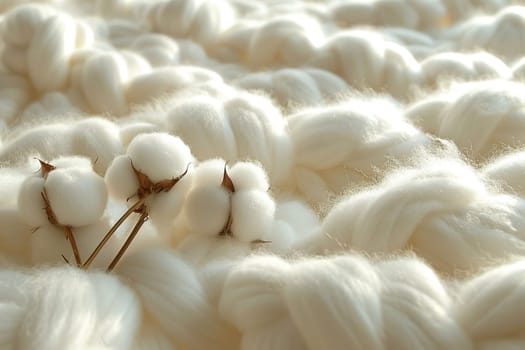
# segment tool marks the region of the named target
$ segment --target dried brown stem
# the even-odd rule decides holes
[[[66,234],[67,239],[70,243],[75,259],[75,261],[78,267],[82,267],[82,263],[80,255],[76,241],[73,233],[71,227],[67,226],[64,226],[64,230]]]
[[[131,243],[138,233],[143,224],[147,221],[148,214],[147,211],[144,211],[137,222],[132,231],[115,257],[108,267],[106,271],[111,272],[117,264],[122,257],[125,252],[128,248]]]
[[[146,199],[147,198],[142,198],[127,210],[111,228],[106,234],[91,254],[86,261],[82,266],[84,268],[88,268],[93,261],[99,253],[103,247],[117,230],[129,216],[143,205]]]

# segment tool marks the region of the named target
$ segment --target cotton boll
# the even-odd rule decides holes
[[[132,161],[135,169],[141,172],[150,178],[154,183],[164,180],[173,179],[181,175],[192,160],[191,152],[188,146],[180,139],[165,133],[151,133],[147,134],[142,134],[134,138],[128,147],[127,153]]]
[[[252,190],[267,191],[269,188],[268,178],[263,168],[253,163],[247,162],[237,162],[232,166],[228,172],[228,174],[233,182],[235,187],[235,191],[245,191]]]
[[[519,261],[514,263],[507,264],[488,271],[473,279],[462,286],[452,312],[458,321],[472,338],[475,343],[491,340],[504,340],[521,333],[523,329],[523,305],[522,301],[525,296],[523,288],[523,279],[525,268],[523,262]]]
[[[208,303],[206,294],[194,269],[179,257],[168,250],[154,249],[146,249],[126,256],[117,268],[117,273],[126,279],[139,296],[145,311],[157,321],[160,328],[165,331],[176,344],[193,349],[227,349],[238,348],[237,339],[234,331],[220,319],[214,308]],[[194,330],[203,326],[207,331],[195,338]],[[185,315],[182,319],[179,315]]]
[[[117,199],[125,200],[133,196],[137,192],[139,185],[137,178],[133,171],[130,158],[126,155],[120,155],[114,159],[108,168],[104,179],[107,185],[108,191],[111,196]]]
[[[265,192],[253,190],[251,191],[244,191],[236,192],[232,198],[231,208],[232,218],[231,232],[239,241],[248,242],[263,238],[272,227],[275,211],[275,204],[272,198]]]
[[[18,209],[21,216],[26,223],[31,226],[36,227],[47,224],[49,223],[47,215],[44,209],[46,206],[41,194],[44,191],[45,179],[41,177],[32,176],[29,177],[22,183],[18,197]]]
[[[226,165],[223,159],[216,158],[214,159],[209,159],[199,163],[195,170],[193,174],[193,182],[194,186],[203,186],[207,185],[212,186],[217,186],[221,185],[224,174],[224,170]]]
[[[127,110],[126,102],[122,85],[128,78],[128,69],[125,61],[121,56],[114,53],[96,53],[86,60],[82,69],[82,88],[84,95],[90,106],[96,112],[104,112],[119,115],[124,114]]]
[[[162,191],[147,199],[146,203],[151,221],[159,231],[159,234],[165,236],[172,232],[174,225],[175,217],[180,213],[185,202],[185,197],[191,185],[191,170],[189,170],[187,174],[181,179],[177,183],[169,192]]]
[[[59,223],[66,226],[84,226],[96,222],[102,215],[105,209],[107,202],[107,193],[106,186],[102,178],[88,169],[82,168],[69,168],[67,169],[55,169],[48,174],[45,187],[49,203]]]
[[[190,232],[205,235],[218,235],[225,226],[230,214],[230,195],[227,190],[221,187],[203,186],[198,186],[191,189],[188,193],[186,197],[183,210],[183,214],[186,220],[186,224]]]

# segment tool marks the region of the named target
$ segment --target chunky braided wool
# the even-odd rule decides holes
[[[7,0],[0,2],[0,348],[8,350],[103,349],[272,350],[407,349],[510,350],[525,348],[525,43],[525,3],[520,0],[327,0],[323,1],[223,0]],[[124,212],[128,217],[93,259],[89,256]],[[119,262],[111,263],[135,226],[141,229]]]

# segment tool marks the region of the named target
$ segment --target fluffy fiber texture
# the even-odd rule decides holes
[[[525,76],[525,2],[518,0],[327,0],[323,1],[179,0],[3,0],[0,9],[0,348],[8,350],[100,349],[125,350],[246,350],[407,349],[508,350],[525,348]]]

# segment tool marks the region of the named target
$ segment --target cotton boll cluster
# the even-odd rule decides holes
[[[166,128],[172,133],[179,136],[191,149],[197,159],[204,160],[219,157],[229,161],[233,161],[249,159],[260,162],[268,173],[271,185],[278,185],[287,179],[292,163],[292,153],[290,140],[286,130],[286,123],[278,109],[267,98],[247,93],[241,93],[233,97],[214,98],[201,95],[179,98],[169,112],[166,118]]]
[[[355,97],[342,104],[304,110],[288,117],[289,133],[293,144],[295,155],[294,175],[297,188],[310,202],[323,203],[331,196],[338,195],[347,189],[351,184],[373,182],[378,173],[387,166],[389,159],[395,159],[400,162],[414,154],[417,150],[430,144],[430,138],[416,129],[405,121],[398,106],[387,98],[378,98],[363,99]]]
[[[320,259],[311,259],[290,263],[276,257],[259,256],[247,259],[235,267],[226,280],[220,302],[220,314],[242,331],[242,348],[274,348],[393,349],[411,347],[433,349],[451,348],[470,349],[470,341],[460,325],[448,311],[452,301],[434,272],[418,260],[409,258],[388,261],[374,266],[361,257],[351,256],[342,256]],[[418,300],[418,305],[406,303],[407,299]]]
[[[110,121],[100,118],[87,118],[76,121],[64,122],[35,126],[29,129],[20,129],[19,133],[13,132],[4,141],[3,147],[0,151],[0,160],[4,162],[16,163],[25,162],[28,156],[37,155],[44,159],[52,159],[62,156],[82,156],[89,157],[93,163],[93,167],[98,174],[102,175],[114,157],[122,152],[123,148],[120,140],[118,127]]]
[[[70,16],[56,11],[49,7],[39,5],[30,4],[18,7],[7,13],[3,23],[4,29],[2,33],[3,40],[6,44],[2,52],[2,62],[11,72],[27,76],[37,91],[47,91],[59,89],[65,86],[69,72],[69,62],[74,51],[82,47],[90,45],[93,39],[91,29],[87,26],[77,21]],[[43,65],[47,69],[40,69]]]
[[[523,129],[525,125],[525,119],[523,115],[523,98],[522,93],[523,85],[513,82],[497,80],[462,84],[454,86],[442,96],[431,96],[410,107],[406,113],[409,120],[425,131],[455,142],[461,150],[476,160],[482,160],[495,154],[502,152],[502,148],[517,147],[524,143]],[[473,123],[476,127],[472,127]]]
[[[398,0],[394,1],[388,0],[374,0],[369,2],[353,1],[336,1],[331,7],[331,11],[334,21],[341,26],[348,27],[362,25],[369,25],[391,27],[418,28],[425,27],[433,27],[438,25],[441,19],[445,14],[445,8],[441,1],[437,1],[431,2],[423,0],[405,1]]]
[[[525,204],[521,198],[500,195],[491,193],[471,168],[456,161],[444,161],[434,160],[431,165],[417,169],[405,169],[386,178],[383,183],[372,190],[359,192],[346,198],[333,207],[322,223],[317,233],[306,238],[298,247],[311,252],[336,251],[343,249],[353,249],[368,252],[390,252],[411,248],[442,272],[451,273],[458,269],[467,270],[492,263],[489,259],[504,259],[509,253],[521,256],[525,253],[524,237],[521,233],[525,225],[524,216]],[[391,210],[393,202],[397,210]]]
[[[355,29],[335,34],[327,39],[325,43],[316,49],[310,64],[330,71],[342,77],[352,86],[360,90],[368,88],[378,91],[386,91],[397,98],[404,98],[409,94],[410,86],[419,82],[421,78],[420,66],[410,52],[401,45],[387,40],[378,33],[368,30]]]
[[[17,205],[21,217],[27,225],[35,228],[30,237],[32,248],[32,262],[36,264],[60,262],[63,255],[69,261],[75,261],[77,265],[81,265],[84,257],[93,249],[101,236],[109,227],[107,221],[103,218],[108,198],[104,179],[92,171],[91,164],[88,160],[80,158],[63,158],[47,163],[40,160],[41,168],[39,173],[26,178],[20,187]]]
[[[275,212],[275,203],[267,192],[269,188],[267,176],[262,169],[251,163],[236,163],[229,171],[223,161],[217,159],[200,163],[193,175],[193,182],[186,197],[182,214],[184,221],[184,225],[188,232],[207,236],[231,236],[243,242],[250,242],[268,240],[271,233]],[[202,220],[203,216],[207,220]]]
[[[433,55],[422,61],[421,66],[424,81],[425,85],[431,86],[435,86],[446,80],[462,81],[488,79],[507,79],[511,77],[512,73],[506,64],[493,55],[486,53],[465,54],[450,52]]]
[[[189,170],[193,157],[188,146],[178,138],[165,133],[148,133],[136,136],[129,144],[126,153],[115,158],[106,172],[105,179],[111,196],[118,200],[125,200],[136,199],[135,205],[141,204],[135,208],[150,217],[161,233],[169,232],[174,220],[181,208],[185,193],[190,182],[190,176],[186,176]]]
[[[138,299],[133,292],[115,277],[99,273],[88,273],[67,267],[62,267],[38,271],[10,272],[2,271],[0,287],[2,291],[0,301],[2,308],[0,315],[0,324],[4,325],[0,337],[0,342],[5,349],[72,349],[113,348],[126,349],[131,347],[140,324],[141,310]]]
[[[334,99],[345,94],[348,90],[348,86],[342,79],[335,75],[326,71],[318,69],[293,69],[288,68],[276,71],[256,73],[245,75],[236,82],[236,85],[242,88],[250,90],[261,90],[267,93],[283,107],[292,107],[308,105],[316,105],[320,104],[326,100]]]

